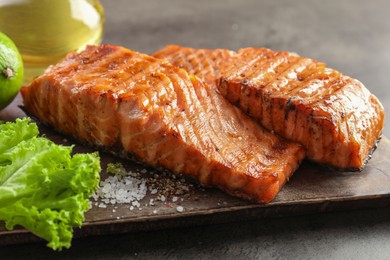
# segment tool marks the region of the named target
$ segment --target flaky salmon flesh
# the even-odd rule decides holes
[[[307,157],[316,162],[329,165],[335,168],[346,170],[362,170],[380,138],[384,124],[384,110],[379,100],[364,87],[362,83],[335,70],[326,67],[323,63],[288,52],[278,52],[264,48],[248,48],[240,49],[237,53],[229,50],[217,49],[213,50],[195,49],[172,45],[154,53],[154,57],[163,58],[209,82],[213,82],[223,96],[247,114],[256,119],[261,125],[285,138],[303,145],[307,151]]]
[[[41,76],[37,78],[28,86],[22,88],[21,92],[26,110],[34,116],[66,135],[70,135],[87,144],[102,147],[106,150],[121,150],[150,165],[164,167],[175,173],[192,177],[204,185],[215,186],[237,197],[253,200],[259,203],[268,203],[273,199],[299,165],[305,155],[303,147],[270,133],[222,97],[220,93],[198,78],[164,60],[158,59],[117,46],[102,45],[88,47],[80,53],[71,53],[60,63],[51,67]]]

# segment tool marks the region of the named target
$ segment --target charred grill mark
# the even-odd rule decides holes
[[[196,59],[195,63],[198,64],[199,68],[200,69],[193,74],[197,75],[207,83],[209,84],[211,80],[210,79],[210,75],[209,77],[208,72],[213,72],[213,67],[209,60],[207,58],[208,55],[205,52],[205,50],[199,50],[193,55]]]
[[[171,57],[170,62],[174,65],[179,65],[184,69],[190,73],[193,73],[193,67],[190,60],[188,59],[187,59],[186,55],[178,50],[177,58],[176,59],[172,59]]]
[[[274,143],[272,147],[272,149],[278,152],[279,153],[289,148],[289,146],[288,142],[284,141],[279,141],[275,143]]]
[[[297,77],[290,80],[290,87],[286,88],[284,93],[286,97],[294,95],[304,89],[310,86],[310,76],[312,73],[313,69],[312,67],[317,65],[317,63],[310,59],[304,58],[300,58],[296,65],[298,66],[300,65],[304,67],[304,69],[298,72],[296,72],[297,76]]]
[[[265,86],[269,84],[270,80],[273,78],[269,75],[273,75],[274,73],[275,68],[282,63],[284,58],[282,55],[278,55],[277,53],[273,53],[273,55],[269,57],[267,55],[262,57],[266,58],[259,61],[261,62],[257,63],[253,62],[253,68],[255,64],[257,66],[259,66],[255,69],[252,69],[252,66],[248,66],[244,74],[242,76],[246,78],[252,82],[253,83],[262,84]],[[247,72],[246,71],[249,71],[249,73]]]
[[[292,98],[290,98],[292,97],[288,98],[286,103],[285,110],[284,119],[287,121],[289,113],[291,112],[289,111],[293,111],[296,110],[296,105],[294,103]]]
[[[269,110],[270,116],[269,114],[270,120],[269,125],[270,123],[269,129],[272,131],[274,131],[275,128],[274,127],[276,119],[275,114],[274,107],[274,103],[272,99],[267,98],[268,103],[270,107],[269,106]]]
[[[289,103],[287,107],[288,109],[289,110],[295,110],[296,109],[296,105],[294,103],[290,103],[290,105]]]
[[[272,53],[268,51],[269,52],[265,51],[266,52],[260,52],[256,57],[252,57],[252,59],[250,60],[245,60],[245,66],[243,66],[232,74],[228,76],[233,77],[238,77],[240,74],[240,77],[248,77],[245,72],[251,68],[251,66],[259,61],[261,61],[261,63],[264,63],[264,59],[266,59],[269,57],[265,56],[270,53]],[[240,50],[238,51],[239,55],[240,55]]]
[[[282,79],[287,79],[287,75],[290,73],[295,73],[292,69],[299,64],[301,60],[295,57],[291,57],[287,55],[286,57],[285,55],[285,62],[280,63],[279,66],[275,67],[275,72],[273,78],[267,83],[265,87],[265,91],[270,94],[273,94],[281,96],[287,91],[289,86],[288,84],[282,88],[280,84],[282,81]],[[291,78],[290,83],[291,81],[296,79],[292,79]]]
[[[259,89],[255,89],[255,96],[256,98],[260,98],[261,96],[261,88]]]

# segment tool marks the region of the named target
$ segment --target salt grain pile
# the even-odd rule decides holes
[[[106,207],[107,204],[126,203],[130,203],[141,200],[145,197],[147,191],[146,180],[138,179],[134,172],[129,172],[129,176],[124,176],[118,175],[110,176],[99,184],[100,187],[92,197],[97,201],[98,197],[102,200],[98,207]]]
[[[108,164],[106,172],[114,174],[99,183],[99,187],[96,192],[92,197],[94,201],[93,205],[101,208],[105,208],[109,205],[122,204],[124,203],[129,205],[129,210],[139,209],[137,210],[142,210],[141,203],[140,201],[145,198],[148,192],[155,197],[148,200],[148,204],[144,202],[142,206],[154,206],[157,201],[164,203],[173,202],[176,206],[176,211],[180,212],[184,212],[184,207],[179,204],[189,196],[190,189],[192,189],[194,185],[187,183],[184,179],[163,171],[158,173],[155,173],[148,177],[146,175],[147,171],[144,169],[138,172],[128,171],[120,164]]]

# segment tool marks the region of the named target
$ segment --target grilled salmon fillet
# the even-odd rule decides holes
[[[307,150],[307,157],[311,160],[337,168],[348,170],[361,170],[365,164],[380,137],[384,124],[384,109],[378,99],[373,95],[358,81],[329,68],[323,63],[288,52],[278,52],[263,48],[249,48],[241,49],[236,53],[231,51],[218,49],[214,50],[195,49],[177,46],[169,46],[153,55],[166,59],[174,65],[179,66],[209,82],[220,81],[216,85],[224,96],[231,102],[239,107],[246,113],[260,122],[264,127],[290,140],[301,143]]]
[[[362,83],[335,70],[329,68],[323,63],[288,52],[278,52],[264,48],[245,48],[239,50],[236,61],[225,71],[218,86],[222,94],[231,102],[239,107],[249,115],[255,118],[266,128],[273,131],[290,140],[298,142],[306,148],[308,158],[317,162],[330,165],[336,168],[350,170],[361,170],[369,158],[381,135],[384,124],[384,109],[379,101]]]
[[[72,135],[83,142],[110,150],[121,150],[152,166],[162,166],[176,173],[192,177],[204,185],[216,186],[237,197],[249,199],[262,203],[269,203],[297,168],[304,155],[302,146],[277,137],[255,123],[239,109],[229,103],[217,92],[195,76],[190,75],[184,70],[176,67],[164,60],[158,59],[117,46],[102,45],[88,47],[82,52],[69,54],[62,62],[49,68],[43,75],[37,78],[28,86],[22,88],[21,92],[26,110],[64,134]]]

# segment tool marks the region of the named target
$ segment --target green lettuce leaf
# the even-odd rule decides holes
[[[30,123],[29,118],[24,118],[11,122],[0,124],[0,219],[5,221],[7,229],[13,229],[15,225],[21,225],[38,236],[48,241],[48,246],[56,250],[70,247],[74,226],[81,226],[84,220],[84,214],[90,207],[89,197],[93,194],[99,182],[100,165],[98,153],[71,155],[72,147],[58,145],[43,137],[38,137],[38,129],[36,124]]]

